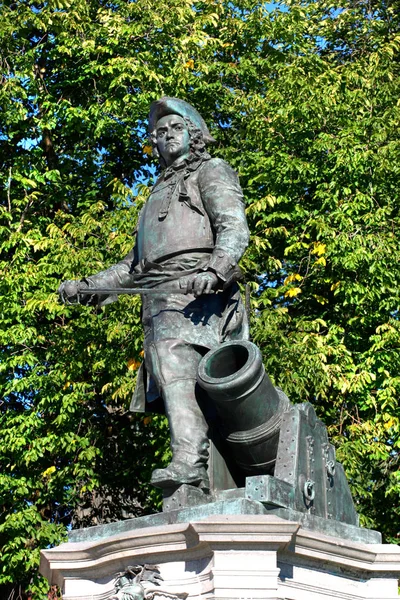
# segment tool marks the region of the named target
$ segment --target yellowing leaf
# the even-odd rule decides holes
[[[326,261],[325,257],[321,256],[317,261],[316,259],[315,265],[321,265],[325,266],[326,265]]]
[[[143,152],[148,155],[152,155],[152,146],[150,145],[145,145],[143,148]]]
[[[192,59],[190,59],[186,62],[185,67],[189,69],[194,69],[194,60]]]
[[[112,387],[112,383],[110,382],[108,382],[102,387],[101,392],[103,394],[109,389]]]
[[[42,473],[42,477],[44,478],[48,478],[49,477],[56,471],[56,467],[55,466],[51,466]]]
[[[144,425],[147,425],[151,423],[152,419],[152,417],[151,416],[147,416],[145,417],[144,417],[143,421]]]
[[[129,359],[127,364],[128,368],[128,370],[133,371],[137,370],[140,366],[141,363],[138,361],[134,359]]]
[[[321,296],[317,295],[313,295],[313,296],[317,301],[319,303],[323,305],[328,303],[328,300]]]
[[[311,251],[312,254],[315,254],[319,256],[323,255],[326,251],[326,245],[322,243],[318,242],[315,242],[312,250]]]
[[[297,274],[292,274],[287,277],[284,282],[284,285],[286,285],[292,282],[296,281],[300,281],[302,278],[299,274],[295,273]]]
[[[285,292],[284,296],[287,297],[295,297],[302,292],[301,288],[295,287],[296,288],[291,288]]]
[[[331,285],[331,286],[330,290],[332,291],[336,290],[339,286],[341,282],[339,281],[335,283]]]

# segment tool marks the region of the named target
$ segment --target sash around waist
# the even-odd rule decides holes
[[[150,288],[167,286],[172,288],[179,287],[179,279],[184,276],[192,274],[206,270],[208,264],[210,259],[210,251],[195,251],[195,252],[175,254],[167,259],[158,262],[142,261],[135,269],[133,273],[136,287],[146,287]]]

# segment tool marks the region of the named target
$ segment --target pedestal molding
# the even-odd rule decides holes
[[[386,544],[362,544],[306,530],[297,522],[289,521],[273,515],[212,515],[200,521],[135,529],[103,539],[63,544],[57,548],[41,551],[41,572],[50,581],[65,589],[64,600],[107,600],[115,574],[130,565],[147,563],[159,565],[169,590],[189,593],[189,600],[276,600],[286,598],[290,600],[316,600],[320,597],[333,600],[397,600],[397,580],[400,575],[400,547]]]
[[[351,543],[346,540],[331,537],[301,529],[297,534],[293,543],[293,552],[297,555],[320,561],[325,561],[357,568],[370,571],[391,570],[398,570],[400,566],[400,547],[387,544],[377,544],[369,545],[357,543]]]

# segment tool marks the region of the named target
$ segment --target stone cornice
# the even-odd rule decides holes
[[[158,563],[171,560],[196,559],[211,556],[218,550],[258,550],[282,553],[290,560],[298,558],[313,562],[343,566],[363,571],[400,573],[400,547],[392,545],[354,543],[303,529],[297,522],[288,521],[272,515],[216,515],[197,522],[166,525],[134,530],[95,541],[62,544],[56,548],[42,551],[40,572],[46,577],[61,586],[65,578],[92,577],[124,569],[127,565],[141,562]]]
[[[400,546],[389,544],[366,544],[354,543],[336,538],[327,536],[306,530],[300,529],[294,538],[290,550],[297,556],[303,556],[311,559],[339,564],[370,571],[396,571],[400,572]]]

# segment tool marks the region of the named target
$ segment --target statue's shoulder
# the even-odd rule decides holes
[[[224,160],[220,158],[213,157],[203,162],[199,170],[199,178],[204,181],[211,179],[216,179],[221,177],[231,179],[231,178],[235,179],[237,178],[237,174],[231,166]]]

